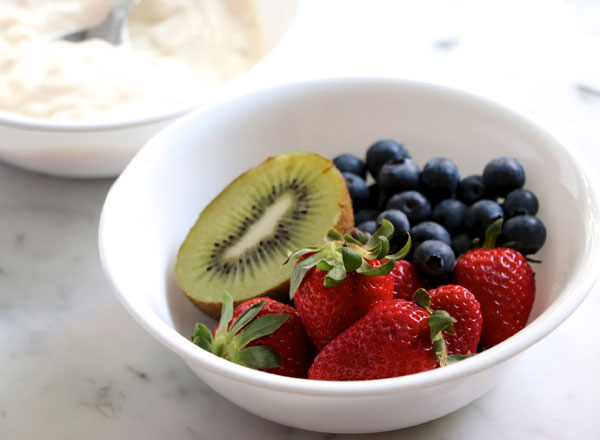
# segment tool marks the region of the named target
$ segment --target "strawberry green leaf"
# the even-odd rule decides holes
[[[413,300],[416,304],[425,309],[431,314],[432,313],[431,306],[431,297],[429,293],[424,288],[418,288],[413,296]]]
[[[290,282],[290,299],[293,299],[294,295],[305,276],[309,270],[317,265],[322,259],[322,255],[320,253],[316,253],[300,261],[295,265],[291,275]]]
[[[410,234],[408,234],[407,241],[403,247],[399,251],[394,254],[393,254],[386,256],[386,259],[398,261],[406,257],[410,251],[412,243],[411,237]]]
[[[430,335],[432,342],[442,336],[441,335],[442,331],[445,331],[451,334],[455,334],[455,331],[453,325],[457,320],[452,317],[444,310],[435,310],[428,319],[427,323],[430,329]]]
[[[372,268],[368,263],[364,262],[364,264],[358,269],[355,271],[363,275],[370,276],[380,276],[389,274],[393,269],[395,265],[395,261],[387,261],[386,263],[376,268]]]
[[[344,266],[347,272],[351,272],[357,269],[361,266],[363,260],[361,256],[357,252],[346,246],[342,246],[341,250]]]
[[[503,220],[504,219],[500,218],[496,220],[486,229],[484,242],[482,246],[483,249],[490,249],[495,248],[497,237],[501,234]]]
[[[367,232],[362,231],[355,228],[353,232],[353,234],[356,236],[351,238],[355,239],[358,243],[355,244],[365,245],[371,237],[371,234]]]
[[[335,267],[324,260],[321,260],[316,264],[317,269],[324,271],[329,271],[333,269]]]
[[[253,346],[251,347],[246,347],[239,352],[239,358],[240,362],[246,365],[257,369],[264,370],[277,367],[281,364],[279,356],[272,348],[265,346]]]
[[[342,265],[336,265],[333,269],[329,271],[325,278],[324,283],[325,287],[333,287],[338,285],[345,279],[346,275],[346,270],[342,263]]]
[[[384,219],[381,225],[374,233],[364,246],[367,248],[372,248],[376,246],[380,236],[383,236],[389,239],[392,237],[394,229],[393,225],[387,220]]]
[[[378,253],[375,258],[376,259],[381,259],[385,257],[388,253],[390,248],[390,244],[388,239],[384,236],[382,236],[382,235],[378,237],[380,241],[380,248]]]
[[[326,276],[324,280],[324,286],[327,287],[334,287],[340,285],[343,281],[344,280],[335,279],[329,276]]]
[[[308,247],[310,248],[306,248],[300,249],[290,254],[283,264],[284,265],[285,265],[290,261],[294,260],[295,261],[299,259],[302,256],[308,253],[314,252],[318,252],[319,248],[313,247]]]
[[[381,259],[385,257],[389,251],[389,240],[384,236],[378,236],[374,242],[375,243],[373,247],[367,247],[367,253],[365,256],[366,259],[372,260]]]
[[[292,272],[290,280],[290,299],[293,299],[295,293],[300,285],[306,274],[311,268],[297,263]]]
[[[355,271],[358,273],[369,272],[367,271],[373,270],[373,267],[368,264],[367,261],[363,260],[361,266]]]
[[[206,350],[210,352],[211,348],[210,347],[213,339],[211,332],[205,324],[197,323],[194,331],[192,339],[193,343]]]
[[[383,220],[380,227],[374,232],[364,245],[364,246],[370,254],[373,254],[373,257],[366,257],[372,260],[376,259],[378,254],[381,249],[381,237],[384,237],[389,240],[392,236],[394,232],[394,227],[388,220]]]
[[[331,229],[328,233],[325,239],[326,242],[335,241],[341,241],[343,240],[343,236],[337,231],[333,229]]]
[[[298,265],[305,266],[309,268],[311,268],[317,265],[323,258],[323,257],[320,253],[316,253],[314,254],[309,256],[303,259],[296,264]]]
[[[253,304],[241,313],[229,330],[230,335],[236,335],[240,331],[251,321],[255,318],[262,309],[267,302],[264,300]]]
[[[344,241],[348,242],[346,243],[350,243],[360,246],[364,243],[351,235],[348,234],[344,236]]]
[[[229,323],[232,319],[233,315],[233,299],[231,295],[227,292],[223,290],[223,300],[220,320],[219,324],[219,328],[214,336],[217,338],[223,336],[227,333]]]
[[[447,356],[446,365],[450,365],[458,362],[473,356],[473,354],[468,354],[464,355],[460,354],[457,354],[453,355]]]
[[[250,342],[261,337],[272,334],[280,328],[285,322],[289,318],[289,314],[270,314],[259,317],[251,322],[239,333],[233,338],[238,346],[245,347]]]
[[[377,240],[375,245],[372,247],[366,248],[365,244],[366,252],[364,255],[364,258],[369,260],[373,260],[377,259],[377,258],[380,253],[382,246],[381,240]]]

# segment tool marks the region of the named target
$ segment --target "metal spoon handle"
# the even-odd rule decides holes
[[[57,39],[77,42],[93,38],[102,39],[112,44],[118,45],[128,40],[127,23],[127,19],[131,8],[136,0],[120,0],[109,12],[103,21],[97,25],[89,28],[80,30],[62,36]]]

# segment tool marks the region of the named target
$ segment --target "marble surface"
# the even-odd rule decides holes
[[[344,435],[322,434],[288,428],[256,417],[232,405],[201,382],[179,358],[148,336],[128,315],[114,297],[100,267],[97,246],[98,216],[112,180],[70,180],[38,175],[0,164],[0,439],[232,439],[241,437],[263,439],[480,439],[556,439],[597,438],[600,425],[597,412],[600,407],[600,355],[590,331],[600,304],[600,292],[593,292],[563,326],[525,353],[518,365],[497,387],[467,407],[436,421],[400,431],[370,435]],[[271,62],[273,75],[256,80],[268,83],[301,78],[345,74],[398,76],[443,83],[482,94],[532,114],[567,139],[593,162],[600,164],[600,6],[595,0],[387,1],[335,1],[302,3],[296,25]]]

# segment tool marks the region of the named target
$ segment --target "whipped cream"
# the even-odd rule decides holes
[[[263,56],[262,43],[255,13],[250,0],[141,0],[132,8],[129,18],[130,45],[116,46],[100,40],[90,40],[78,43],[54,40],[56,36],[100,22],[116,1],[96,0],[2,0],[2,13],[0,17],[0,112],[53,120],[111,120],[135,117],[166,111],[180,106],[202,102],[203,96],[251,68]]]

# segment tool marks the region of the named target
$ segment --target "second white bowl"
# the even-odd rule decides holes
[[[70,122],[44,120],[7,114],[0,114],[0,159],[17,166],[33,171],[68,177],[110,177],[118,175],[137,152],[149,139],[176,119],[195,108],[207,106],[226,98],[253,88],[254,83],[269,72],[271,59],[275,48],[291,28],[296,12],[297,0],[253,0],[263,39],[266,55],[260,62],[245,73],[204,96],[202,101],[197,103],[143,117],[132,115],[131,119],[101,122],[74,121]]]

